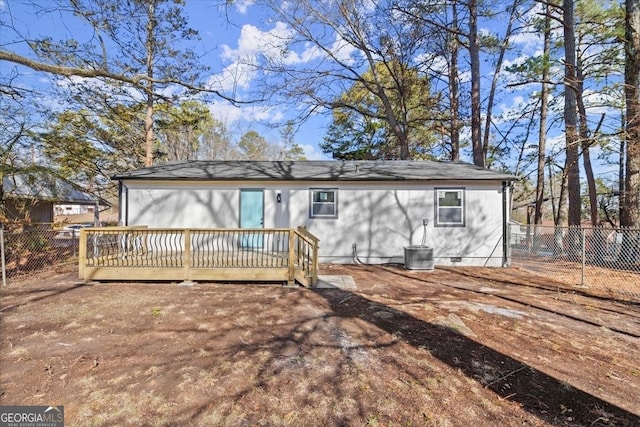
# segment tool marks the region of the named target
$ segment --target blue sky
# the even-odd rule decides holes
[[[265,40],[283,30],[282,24],[264,24],[265,14],[250,0],[241,0],[226,8],[220,6],[220,2],[208,0],[188,0],[184,13],[188,17],[190,26],[198,31],[201,39],[195,50],[205,53],[202,59],[210,67],[213,74],[209,80],[212,87],[241,100],[251,98],[250,92],[254,83],[250,70],[241,64],[245,59],[265,49]],[[278,132],[261,124],[283,121],[287,115],[287,108],[252,104],[234,106],[222,99],[209,105],[214,117],[225,122],[230,130],[237,136],[251,129],[258,131],[269,140],[276,141],[280,138]],[[79,39],[90,36],[82,25],[74,27],[73,20],[55,13],[35,15],[32,9],[19,0],[0,0],[0,12],[7,16],[10,10],[14,26],[23,33],[30,36],[46,35],[61,39],[66,37]],[[326,117],[312,117],[297,133],[295,139],[304,149],[309,159],[321,159],[326,157],[316,148],[323,138]],[[52,108],[59,106],[53,94],[48,90],[54,82],[51,76],[7,63],[2,61],[0,72],[5,75],[19,69],[21,86],[36,88],[46,94],[51,93],[51,99],[42,101]],[[29,56],[33,56],[25,46],[10,44],[7,48]],[[0,36],[3,44],[16,36],[3,28]],[[56,4],[45,0],[38,0],[39,6]]]
[[[220,67],[221,73],[212,80],[221,80],[223,89],[230,90],[230,86],[223,83],[234,82],[234,94],[242,95],[249,91],[253,83],[251,72],[241,64],[245,59],[274,48],[270,42],[289,30],[282,22],[266,22],[266,13],[250,0],[237,1],[222,14],[222,10],[207,0],[192,0],[187,2],[186,12],[193,27],[199,31],[205,44],[218,47],[211,54],[212,63]],[[218,103],[212,107],[215,117],[225,117],[232,123],[245,127],[248,122],[257,127],[260,121],[281,120],[287,116],[287,109],[280,107],[264,107],[258,106],[236,107],[223,103]],[[311,117],[300,129],[295,140],[304,147],[309,158],[314,159],[327,157],[316,148],[322,141],[329,118],[325,115],[317,115]],[[506,66],[540,52],[542,47],[542,41],[538,34],[521,34],[512,40],[518,49],[518,54],[507,59]],[[518,92],[526,92],[528,88],[521,88],[503,99],[496,106],[496,112],[521,111],[520,104],[524,99]],[[292,62],[302,63],[314,60],[314,50],[311,45],[308,50],[294,51]],[[504,31],[505,23],[497,21],[481,23],[480,31]],[[488,86],[491,72],[487,67],[483,84]]]
[[[272,42],[289,30],[282,22],[267,21],[268,15],[251,0],[238,0],[225,9],[222,2],[209,0],[187,0],[185,12],[191,27],[198,30],[202,39],[197,49],[207,54],[202,59],[213,69],[210,84],[214,87],[241,99],[247,99],[255,82],[256,75],[244,63],[259,54],[276,54]],[[260,123],[282,122],[296,111],[297,105],[249,105],[235,106],[221,100],[210,105],[213,115],[226,123],[231,131],[238,135],[250,129],[256,130],[273,142],[279,140],[279,133]],[[31,35],[46,34],[62,38],[69,36],[81,38],[80,30],[71,26],[73,22],[53,13],[36,16],[27,13],[20,0],[0,0],[0,11],[5,14],[9,5],[17,28]],[[497,126],[508,126],[513,117],[521,111],[529,93],[540,88],[534,85],[525,85],[510,90],[505,87],[513,77],[504,73],[500,80],[501,88],[494,111]],[[302,146],[310,159],[327,158],[318,150],[318,144],[322,142],[329,119],[329,115],[313,115],[298,131],[294,140]],[[509,52],[504,66],[516,63],[541,52],[542,46],[541,35],[529,32],[520,34],[512,40],[513,50]],[[300,64],[314,60],[315,54],[313,47],[303,47],[289,53],[288,61]],[[28,77],[21,80],[27,84],[43,86],[52,83],[48,76],[27,70],[20,70]],[[500,21],[480,21],[480,31],[493,31],[504,32],[505,23]],[[550,133],[549,148],[560,147],[564,144],[562,130],[560,125]],[[485,91],[489,86],[493,71],[488,64],[484,64],[482,86]],[[595,117],[600,113],[595,107],[590,110]],[[537,143],[537,135],[531,135],[532,143]],[[40,5],[47,4],[48,0],[38,0]],[[466,152],[463,160],[471,160]],[[522,12],[537,13],[535,9]],[[1,63],[3,68],[11,65]],[[1,69],[3,75],[9,70]],[[6,35],[0,34],[2,38],[6,40]]]

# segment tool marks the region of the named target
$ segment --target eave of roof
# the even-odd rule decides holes
[[[515,181],[515,176],[494,171],[460,162],[408,161],[184,161],[167,163],[123,173],[113,176],[113,180],[170,180],[193,181],[262,181],[266,180],[281,181],[449,181],[470,180]]]

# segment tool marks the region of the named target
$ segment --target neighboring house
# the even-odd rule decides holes
[[[93,213],[95,208],[94,206],[81,205],[73,204],[56,204],[54,207],[54,211],[56,216],[67,215],[80,215],[84,214]]]
[[[303,226],[320,239],[320,261],[341,263],[360,262],[368,263],[403,262],[405,246],[421,244],[424,237],[426,245],[432,247],[435,265],[459,265],[502,266],[507,263],[506,236],[510,210],[509,195],[513,176],[457,162],[399,161],[188,161],[163,164],[113,176],[120,184],[120,221],[125,225],[146,225],[151,227],[200,228],[285,228]]]
[[[95,205],[96,201],[95,197],[78,189],[71,183],[61,178],[53,176],[43,171],[36,171],[12,174],[3,177],[2,186],[2,193],[5,215],[8,219],[17,220],[29,219],[33,223],[50,223],[54,221],[54,205],[60,203],[80,205]]]

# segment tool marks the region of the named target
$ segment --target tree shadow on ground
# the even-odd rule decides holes
[[[3,290],[4,296],[11,296],[19,298],[19,301],[12,302],[5,306],[0,308],[0,313],[11,311],[21,306],[37,302],[71,292],[92,285],[84,282],[78,282],[71,284],[52,288],[30,289],[25,291],[18,289]]]
[[[403,341],[417,348],[425,349],[438,359],[481,383],[484,387],[491,390],[503,399],[519,403],[523,408],[541,419],[557,425],[622,426],[640,426],[640,416],[618,407],[548,375],[533,367],[475,341],[447,327],[430,323],[393,308],[385,306],[354,293],[335,289],[316,289],[317,293],[327,300],[335,316],[350,319],[362,319],[394,336],[400,336]],[[371,306],[386,310],[394,316],[376,316],[371,311]],[[487,372],[491,372],[491,376],[487,378]]]

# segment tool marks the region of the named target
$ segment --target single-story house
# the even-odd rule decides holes
[[[52,223],[54,219],[54,205],[60,203],[95,206],[96,202],[95,197],[81,190],[69,181],[51,174],[43,170],[21,172],[4,176],[2,182],[2,200],[5,215],[8,219],[17,220],[29,220],[33,223]],[[105,205],[106,201],[99,199],[100,204]]]
[[[120,220],[123,225],[134,226],[185,228],[286,228],[302,226],[320,239],[319,260],[326,263],[403,263],[405,246],[424,244],[433,248],[434,265],[503,266],[507,264],[507,225],[509,221],[511,184],[516,177],[459,162],[407,161],[182,161],[143,168],[113,176],[119,183]]]

